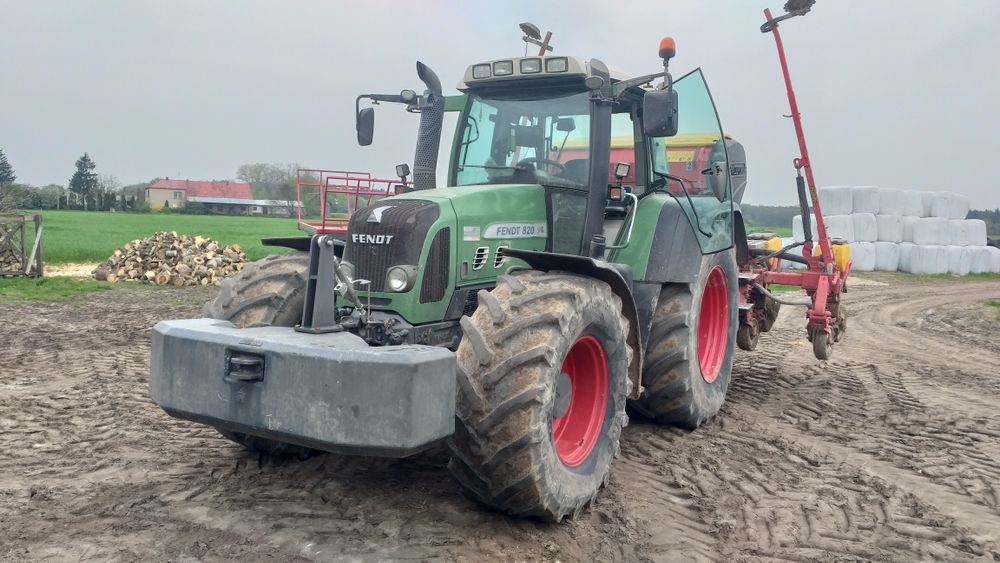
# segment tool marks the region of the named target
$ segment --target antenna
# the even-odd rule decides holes
[[[526,45],[525,52],[527,54],[528,44],[538,45],[540,48],[538,56],[544,57],[547,51],[553,51],[553,47],[549,43],[552,37],[552,32],[546,31],[543,40],[540,28],[535,24],[528,22],[519,23],[520,30],[525,34],[522,38]]]

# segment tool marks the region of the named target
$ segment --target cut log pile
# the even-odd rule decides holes
[[[93,275],[96,280],[112,282],[137,280],[149,284],[182,286],[205,285],[218,285],[224,278],[240,272],[248,260],[239,244],[225,245],[208,238],[169,232],[158,232],[147,238],[133,241],[114,251],[107,261],[94,270]]]
[[[0,271],[8,272],[21,271],[24,269],[21,258],[12,252],[5,252],[0,248]]]

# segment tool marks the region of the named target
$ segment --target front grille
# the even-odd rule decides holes
[[[446,227],[437,232],[432,241],[424,267],[424,273],[422,278],[419,303],[426,303],[440,301],[444,296],[449,283],[450,235],[450,228]]]
[[[358,210],[352,215],[349,224],[344,260],[355,265],[355,278],[370,280],[370,291],[384,292],[385,274],[389,267],[396,265],[417,265],[428,230],[439,217],[439,206],[431,201],[389,198]],[[368,222],[377,217],[379,222]]]

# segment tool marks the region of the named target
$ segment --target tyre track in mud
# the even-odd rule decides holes
[[[721,414],[693,434],[635,420],[623,433],[621,456],[612,466],[610,485],[578,520],[556,526],[508,518],[481,508],[464,495],[445,469],[446,455],[438,450],[400,461],[325,455],[304,462],[279,464],[247,454],[205,427],[169,418],[147,396],[149,327],[160,318],[198,316],[207,291],[137,288],[92,295],[68,303],[3,305],[4,321],[0,327],[0,498],[0,560],[70,559],[155,560],[329,560],[365,558],[453,560],[688,561],[992,560],[999,558],[1000,484],[1000,374],[984,374],[982,365],[999,364],[998,351],[925,329],[926,320],[948,307],[1000,297],[1000,283],[901,283],[891,286],[856,286],[848,295],[851,328],[830,362],[814,361],[799,311],[786,307],[773,331],[762,336],[758,351],[738,354],[730,394]]]

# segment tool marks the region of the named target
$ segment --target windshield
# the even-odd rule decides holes
[[[468,106],[455,154],[455,186],[467,185],[509,183],[534,183],[583,188],[587,185],[590,148],[590,94],[586,92],[535,100],[486,98],[470,93]]]

